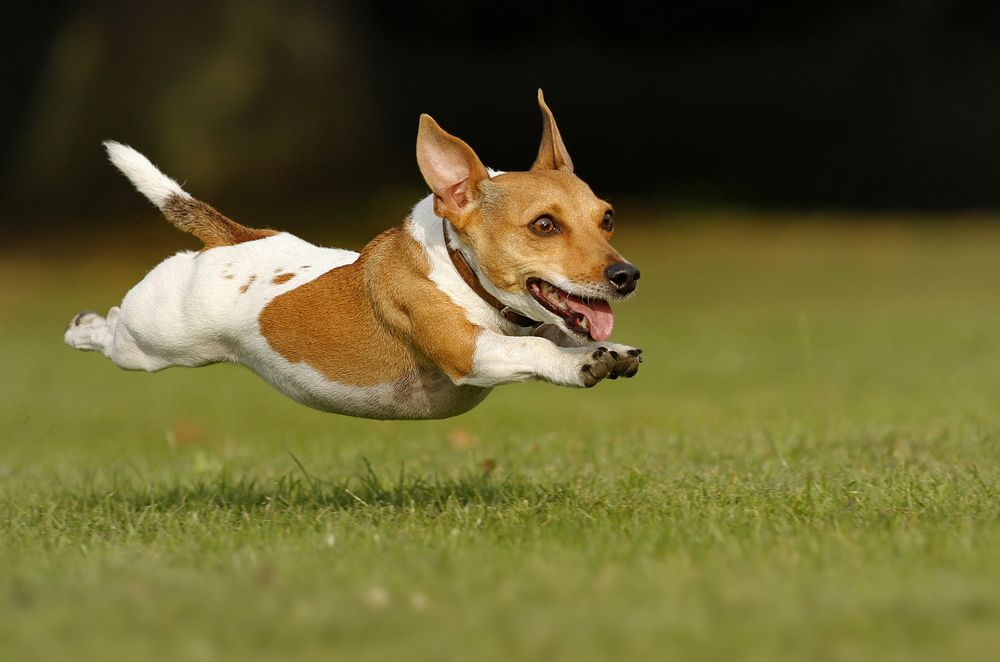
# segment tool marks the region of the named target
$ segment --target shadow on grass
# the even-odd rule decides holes
[[[385,480],[366,462],[366,472],[340,481],[327,480],[310,474],[295,460],[302,472],[283,475],[274,481],[260,482],[257,478],[221,476],[210,480],[199,480],[182,483],[156,483],[140,484],[127,480],[116,480],[106,489],[92,489],[75,500],[84,508],[112,507],[140,511],[159,511],[213,509],[253,510],[258,509],[298,510],[323,509],[345,510],[359,508],[416,508],[432,512],[465,505],[498,506],[521,503],[537,506],[566,500],[567,488],[562,485],[543,485],[519,479],[495,480],[487,472],[456,478],[448,478],[407,475],[403,470],[393,480]]]

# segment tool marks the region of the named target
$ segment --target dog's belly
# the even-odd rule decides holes
[[[358,386],[332,381],[304,362],[291,363],[273,351],[266,350],[255,354],[243,362],[285,395],[307,406],[327,412],[378,419],[422,419],[445,418],[463,413],[479,404],[491,392],[490,388],[457,385],[445,374],[435,369],[414,370],[391,382],[369,386]]]

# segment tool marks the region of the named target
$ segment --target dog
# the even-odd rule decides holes
[[[444,131],[429,115],[420,115],[416,153],[419,168],[432,193],[417,203],[402,225],[379,234],[359,252],[315,246],[286,232],[245,227],[193,197],[133,148],[110,140],[104,144],[111,162],[177,227],[205,242],[202,250],[180,252],[157,265],[104,317],[90,311],[77,314],[69,324],[63,339],[74,349],[99,351],[122,369],[149,371],[230,362],[247,366],[284,394],[305,405],[329,412],[378,419],[425,419],[455,416],[479,404],[495,386],[536,379],[570,387],[591,387],[602,380],[636,375],[641,359],[639,348],[608,342],[615,320],[609,302],[631,296],[641,272],[610,246],[615,211],[573,173],[573,164],[541,90],[537,91],[544,131],[536,160],[528,172],[489,171],[468,144]]]

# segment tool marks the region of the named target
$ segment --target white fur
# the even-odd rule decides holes
[[[429,277],[453,302],[465,311],[467,319],[477,326],[513,333],[518,327],[501,316],[499,312],[474,292],[456,270],[449,254],[445,242],[442,219],[435,215],[433,207],[433,195],[420,201],[413,209],[407,228],[413,238],[423,245],[430,267]]]
[[[164,174],[143,155],[129,146],[113,141],[105,141],[103,144],[110,160],[131,182],[137,190],[149,199],[153,204],[162,209],[165,202],[170,196],[175,195],[187,198],[191,197],[177,182]]]
[[[542,337],[524,337],[508,336],[490,332],[482,332],[477,340],[472,371],[462,379],[461,383],[479,386],[492,386],[526,381],[541,380],[564,386],[584,386],[582,369],[593,361],[593,347],[563,348]]]

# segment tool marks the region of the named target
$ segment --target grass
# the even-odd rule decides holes
[[[157,259],[78,250],[56,263],[24,253],[0,260],[6,288],[0,295],[0,343],[5,371],[0,387],[0,656],[4,659],[396,659],[829,659],[987,659],[1000,649],[1000,287],[1000,227],[970,221],[927,223],[875,218],[794,222],[744,216],[736,222],[700,218],[659,229],[623,229],[620,245],[644,270],[639,298],[619,307],[617,338],[644,347],[646,360],[638,377],[579,392],[538,384],[503,387],[465,417],[437,422],[373,422],[320,414],[286,400],[250,374],[231,365],[150,375],[120,372],[100,356],[69,351],[60,341],[63,324],[80,308],[107,308]]]

